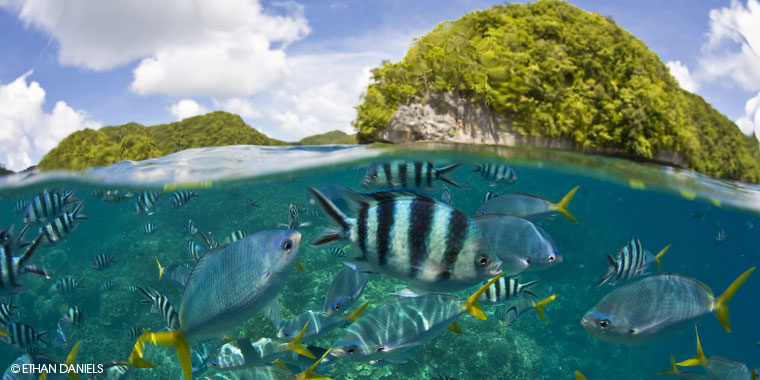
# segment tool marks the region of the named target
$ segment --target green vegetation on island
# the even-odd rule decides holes
[[[184,119],[178,122],[147,127],[136,123],[129,123],[119,126],[108,126],[97,130],[87,129],[75,132],[68,136],[44,157],[37,166],[42,170],[54,170],[59,169],[76,171],[99,166],[106,166],[122,160],[143,160],[149,158],[158,157],[189,148],[246,144],[257,145],[287,145],[284,142],[270,138],[244,123],[238,115],[219,111]]]
[[[356,134],[349,135],[339,130],[334,130],[326,133],[310,136],[302,139],[294,144],[299,145],[318,145],[341,144],[345,144],[349,145],[353,144],[357,144]]]
[[[402,61],[396,63],[386,62],[372,71],[374,80],[364,93],[354,125],[361,143],[376,141],[378,133],[386,128],[398,107],[411,102],[424,102],[425,94],[449,91],[472,102],[480,102],[509,121],[516,132],[526,136],[562,139],[571,142],[580,149],[603,149],[648,159],[678,154],[691,169],[720,178],[730,178],[748,182],[760,182],[760,151],[755,136],[744,136],[733,122],[714,109],[700,97],[681,89],[657,55],[611,19],[579,9],[565,2],[548,0],[529,4],[509,4],[467,14],[458,20],[439,24],[433,31],[417,40]]]

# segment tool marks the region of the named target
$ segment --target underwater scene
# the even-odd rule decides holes
[[[99,379],[284,379],[295,378],[481,380],[496,379],[755,379],[754,367],[760,365],[760,330],[758,326],[760,276],[751,272],[760,262],[760,190],[658,165],[551,150],[420,144],[392,148],[344,146],[316,147],[230,147],[193,149],[141,162],[127,162],[74,174],[14,175],[0,179],[1,274],[0,285],[0,365],[4,380],[36,379],[41,376],[11,372],[13,364],[93,364],[89,376]],[[66,378],[67,374],[49,373],[46,378]]]

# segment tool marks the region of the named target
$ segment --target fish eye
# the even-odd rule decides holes
[[[370,176],[371,179],[376,179],[378,176],[378,174],[376,173],[372,173]]]
[[[336,304],[333,308],[334,310],[338,310],[340,308],[340,304]]]
[[[599,327],[603,329],[609,326],[612,323],[607,319],[603,319],[598,322]]]
[[[289,251],[293,246],[293,244],[291,240],[289,239],[287,239],[283,241],[281,245],[282,250]]]
[[[347,348],[346,351],[349,355],[353,355],[356,351],[356,346],[351,346]]]
[[[554,255],[550,255],[549,257],[548,255],[548,261],[550,262],[554,262],[555,258],[555,256]]]
[[[482,266],[483,266],[487,264],[489,260],[488,261],[488,257],[484,254],[482,254],[478,257],[477,262]]]
[[[635,335],[636,334],[636,330],[634,329],[630,329],[629,332],[631,335]]]
[[[385,347],[384,346],[380,346],[377,350],[377,352],[381,352],[385,350]]]

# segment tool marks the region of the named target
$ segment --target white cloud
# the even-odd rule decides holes
[[[747,101],[745,105],[745,115],[737,120],[736,123],[744,134],[750,135],[754,132],[755,136],[760,140],[760,91],[756,96]]]
[[[169,107],[170,113],[175,116],[177,120],[181,120],[190,117],[204,114],[208,112],[206,108],[194,101],[190,99],[182,99],[177,103]]]
[[[225,111],[233,113],[240,115],[243,119],[252,119],[259,118],[261,114],[253,105],[249,99],[245,98],[231,98],[224,101],[215,100],[214,103],[215,105]]]
[[[12,82],[4,85],[0,83],[0,161],[9,169],[16,171],[21,170],[38,163],[40,159],[60,142],[63,138],[80,129],[89,128],[95,129],[100,127],[99,123],[88,120],[86,112],[79,110],[75,110],[62,101],[56,103],[51,113],[45,113],[42,107],[45,101],[45,92],[38,82],[33,81],[27,85],[27,79],[32,73],[31,69]]]
[[[282,77],[285,72],[285,46],[306,36],[310,31],[301,6],[294,3],[279,3],[287,12],[286,16],[265,13],[260,4],[255,0],[198,1],[190,0],[167,0],[163,1],[143,0],[119,1],[85,0],[66,2],[54,0],[30,0],[23,3],[19,2],[0,4],[17,11],[19,17],[25,24],[49,33],[59,44],[58,58],[61,63],[95,70],[106,70],[138,60],[131,89],[141,95],[162,94],[181,97],[198,96],[233,97],[251,95],[262,90]]]
[[[683,89],[693,93],[697,91],[699,84],[695,78],[691,75],[687,66],[683,64],[679,61],[670,61],[666,63],[671,75],[675,78]]]
[[[747,0],[746,8],[737,0],[732,0],[730,7],[710,10],[709,19],[710,30],[708,34],[709,39],[704,45],[700,63],[705,75],[708,79],[716,79],[720,77],[728,77],[732,79],[747,91],[755,91],[760,90],[760,3],[756,0]]]

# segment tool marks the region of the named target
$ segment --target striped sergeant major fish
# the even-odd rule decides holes
[[[222,345],[218,351],[210,356],[207,361],[207,365],[212,368],[227,369],[254,367],[265,365],[279,359],[285,362],[289,362],[294,360],[298,360],[297,356],[300,355],[313,359],[317,359],[310,350],[301,344],[301,340],[304,332],[308,326],[304,326],[300,333],[290,342],[276,340],[269,338],[262,338],[254,342],[249,338],[239,339]]]
[[[81,310],[78,306],[69,307],[64,317],[79,327],[83,326],[84,318],[83,314]]]
[[[284,227],[287,226],[289,230],[296,230],[301,227],[308,226],[312,223],[308,222],[300,223],[299,213],[300,213],[298,205],[301,205],[298,203],[291,203],[288,208],[288,224],[286,225],[281,223],[277,224]]]
[[[339,247],[331,247],[329,251],[331,255],[332,255],[338,258],[342,258],[345,257],[346,253],[345,250]]]
[[[198,230],[192,220],[188,219],[184,224],[183,226],[183,230],[187,233],[191,235],[197,234]]]
[[[195,191],[183,190],[179,190],[174,192],[170,196],[170,204],[174,207],[180,207],[185,204],[189,202],[192,197],[199,197]]]
[[[159,201],[159,194],[155,192],[151,191],[145,191],[138,194],[135,200],[135,210],[137,214],[144,213],[148,215],[152,215],[155,213],[155,209]]]
[[[70,276],[65,276],[58,281],[55,286],[56,290],[62,293],[66,294],[74,292],[76,289],[84,287],[81,280],[78,280]]]
[[[25,214],[23,220],[25,224],[38,222],[43,223],[61,214],[67,205],[75,201],[72,197],[76,189],[73,190],[60,192],[54,191],[50,192],[46,191],[38,194],[30,201],[25,210]]]
[[[461,187],[458,183],[444,175],[458,168],[461,164],[457,163],[440,168],[436,168],[432,162],[413,161],[413,162],[395,161],[391,162],[374,164],[368,169],[366,174],[361,181],[362,186],[374,188],[394,188],[398,187],[405,188],[431,188],[435,186],[433,182],[435,180],[446,182],[457,188]]]
[[[188,251],[188,255],[196,262],[205,251],[198,243],[192,240],[189,240],[188,243],[187,247]]]
[[[489,191],[485,193],[484,202],[487,202],[492,199],[499,196],[500,194],[496,192]]]
[[[138,292],[137,287],[133,285],[130,285],[126,287],[126,292],[130,294],[133,294]]]
[[[142,229],[142,231],[146,234],[150,234],[154,233],[160,229],[160,226],[150,222],[143,224]]]
[[[23,274],[29,273],[44,277],[49,279],[50,277],[44,268],[34,266],[27,264],[39,246],[42,239],[42,235],[37,235],[31,243],[23,247],[22,240],[25,233],[29,227],[28,223],[21,232],[17,236],[13,234],[13,227],[1,232],[3,238],[0,242],[0,297],[4,297],[25,291],[29,289],[28,284],[20,278]],[[23,253],[19,256],[15,255],[23,249]]]
[[[100,284],[99,289],[102,292],[106,292],[112,290],[116,285],[116,283],[114,281],[110,280],[105,280]]]
[[[111,264],[115,262],[115,256],[103,253],[96,255],[91,266],[92,268],[100,270],[108,268]]]
[[[15,310],[18,306],[13,305],[13,300],[11,297],[7,303],[0,303],[0,326],[3,327],[9,324],[11,320],[15,314]]]
[[[134,340],[136,339],[144,332],[145,328],[134,327],[130,327],[127,331],[127,335],[130,340]]]
[[[90,380],[126,380],[128,377],[133,367],[128,361],[124,360],[116,360],[102,365],[102,372],[94,374],[90,377]]]
[[[636,277],[644,275],[650,264],[655,261],[659,272],[661,272],[661,258],[672,245],[667,245],[655,256],[648,251],[644,250],[639,239],[633,238],[626,246],[619,250],[616,258],[609,254],[607,255],[608,261],[608,269],[597,281],[595,285],[596,287],[600,286],[609,280],[612,285],[617,284],[632,280]]]
[[[230,244],[247,236],[249,234],[244,230],[236,230],[231,233],[224,239],[223,244]]]
[[[482,304],[495,305],[500,305],[504,303],[521,297],[523,292],[524,293],[537,298],[536,294],[529,289],[528,288],[538,283],[540,281],[533,281],[526,283],[520,283],[519,279],[515,277],[505,277],[500,278],[494,283],[486,289],[479,300]]]
[[[9,335],[4,337],[5,341],[11,345],[18,348],[26,348],[32,346],[36,346],[39,341],[48,345],[49,345],[43,338],[47,331],[42,331],[37,334],[31,326],[18,322],[8,324],[7,329],[7,334]]]
[[[93,197],[98,198],[108,203],[114,204],[123,202],[131,199],[135,197],[135,194],[129,191],[117,189],[103,189],[101,190],[97,190],[92,193]]]
[[[25,211],[29,204],[29,201],[25,200],[19,200],[15,202],[13,207],[12,208],[12,212],[15,214],[20,213]]]
[[[147,290],[138,286],[138,290],[144,295],[145,299],[141,301],[142,303],[151,304],[161,313],[166,323],[167,328],[171,330],[177,330],[179,327],[179,315],[170,302],[167,297],[152,289]]]
[[[78,227],[77,220],[81,220],[88,219],[87,215],[79,214],[84,203],[80,201],[73,211],[64,212],[50,222],[46,224],[39,229],[40,234],[42,234],[45,243],[50,246],[58,244],[64,240],[71,233]]]
[[[358,215],[357,219],[348,217],[315,188],[309,188],[326,212],[338,225],[339,229],[328,229],[311,244],[316,246],[338,240],[349,240],[359,246],[360,253],[348,260],[349,264],[362,271],[386,274],[408,282],[420,288],[436,291],[450,291],[464,289],[484,279],[501,273],[501,262],[488,253],[488,247],[478,226],[462,213],[448,205],[420,191],[408,189],[393,189],[361,194],[347,191],[344,195]]]
[[[485,163],[483,164],[477,164],[470,173],[479,173],[481,178],[491,181],[495,184],[497,183],[504,184],[512,184],[517,180],[517,176],[512,167],[504,164],[499,164]]]

